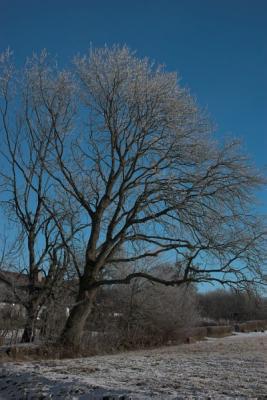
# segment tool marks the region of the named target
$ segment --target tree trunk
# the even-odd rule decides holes
[[[24,343],[29,343],[34,341],[35,335],[35,329],[38,311],[33,308],[35,307],[30,307],[27,311],[27,318],[22,337],[21,342]]]
[[[29,324],[25,326],[21,341],[21,343],[29,343],[34,341],[35,335],[35,331],[33,326]]]
[[[86,321],[92,310],[93,304],[96,294],[96,289],[85,290],[80,287],[79,294],[75,306],[71,309],[70,314],[68,318],[60,339],[60,343],[66,346],[73,348],[79,348],[81,345],[83,333]]]

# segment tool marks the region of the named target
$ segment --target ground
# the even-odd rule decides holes
[[[260,333],[240,334],[219,339],[210,339],[192,344],[173,346],[150,350],[122,353],[115,355],[100,356],[81,359],[55,361],[6,363],[1,365],[0,378],[0,399],[60,399],[71,400],[129,399],[136,400],[153,399],[157,400],[192,399],[267,399],[267,333]]]

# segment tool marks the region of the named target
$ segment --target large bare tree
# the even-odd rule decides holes
[[[63,342],[75,346],[80,344],[85,322],[90,314],[97,289],[103,285],[126,284],[137,278],[146,279],[168,285],[179,285],[192,282],[215,282],[236,286],[263,282],[266,257],[266,227],[261,219],[252,214],[253,194],[263,183],[263,179],[242,153],[237,142],[232,140],[224,144],[216,142],[209,120],[199,109],[193,97],[181,87],[175,73],[168,73],[161,67],[155,66],[146,59],[139,59],[125,47],[115,47],[89,50],[88,55],[75,57],[73,72],[59,71],[56,64],[51,65],[45,53],[31,61],[31,77],[34,82],[32,102],[41,109],[42,122],[33,132],[35,148],[41,139],[48,143],[47,157],[40,161],[52,180],[61,189],[52,200],[74,205],[79,211],[76,217],[83,226],[84,247],[81,267],[70,246],[65,240],[65,246],[73,257],[79,279],[79,290],[76,303],[71,311],[62,335]],[[173,277],[160,278],[157,268],[146,269],[146,260],[154,260],[154,267],[167,256],[176,261],[176,271]],[[128,268],[119,268],[120,274],[114,278],[109,269],[138,261],[138,270],[127,274]],[[32,120],[35,116],[29,115],[30,125]]]

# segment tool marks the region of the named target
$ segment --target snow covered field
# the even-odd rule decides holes
[[[220,339],[211,339],[193,344],[168,347],[151,350],[139,351],[80,359],[55,361],[6,363],[1,365],[0,374],[0,399],[73,399],[86,400],[119,399],[123,400],[170,399],[267,399],[267,333],[260,333],[240,334]]]

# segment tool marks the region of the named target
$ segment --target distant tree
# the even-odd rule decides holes
[[[129,284],[133,279],[140,278],[170,286],[193,282],[215,282],[236,286],[244,286],[248,283],[263,283],[266,262],[266,229],[263,219],[258,218],[251,212],[254,199],[252,194],[265,182],[240,151],[239,145],[235,140],[222,145],[214,139],[210,121],[199,109],[190,93],[180,86],[175,73],[166,73],[162,67],[156,67],[146,59],[139,59],[125,47],[115,47],[90,50],[88,55],[75,57],[73,72],[60,71],[56,63],[51,62],[45,53],[33,58],[23,74],[30,75],[32,86],[28,87],[32,103],[25,103],[25,109],[31,107],[32,113],[26,112],[28,125],[36,127],[32,132],[36,149],[41,141],[49,142],[46,159],[40,158],[42,164],[52,180],[60,189],[56,191],[53,201],[64,198],[64,204],[75,204],[78,212],[75,218],[86,225],[83,234],[84,251],[82,267],[78,264],[69,244],[65,243],[73,257],[79,279],[79,290],[76,303],[72,309],[62,334],[62,341],[66,344],[75,346],[80,344],[85,323],[90,314],[97,291],[102,285]],[[149,273],[141,267],[136,271],[127,274],[127,269],[116,278],[109,276],[109,267],[141,260],[153,259],[155,264],[167,254],[171,254],[176,257],[176,272],[172,277],[160,278],[151,268]]]
[[[228,320],[243,321],[259,319],[267,319],[267,301],[265,297],[251,290],[242,291],[236,290],[224,290],[220,289],[203,294],[199,294],[199,301],[200,311],[203,317],[207,317],[216,320]]]

